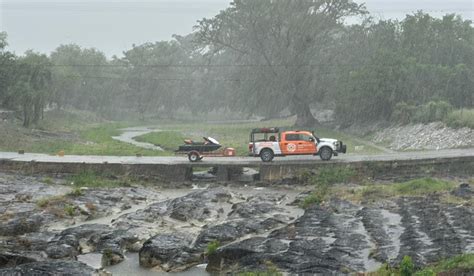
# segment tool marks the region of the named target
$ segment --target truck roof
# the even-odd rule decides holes
[[[280,129],[277,127],[272,127],[268,128],[258,128],[252,129],[252,133],[276,133],[280,132]]]

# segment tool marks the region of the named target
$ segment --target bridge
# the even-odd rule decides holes
[[[11,152],[0,152],[0,172],[19,172],[29,174],[40,174],[53,175],[75,174],[86,171],[90,171],[102,175],[127,176],[171,182],[191,181],[195,170],[206,168],[215,168],[217,181],[233,181],[238,180],[244,168],[253,168],[259,171],[259,181],[278,181],[286,178],[290,178],[305,170],[317,170],[330,167],[341,167],[354,169],[359,175],[373,179],[405,179],[428,176],[436,176],[443,177],[450,176],[471,177],[474,173],[474,149],[455,149],[451,150],[409,152],[401,152],[392,154],[362,155],[349,154],[339,156],[328,162],[321,161],[319,157],[307,156],[300,156],[276,158],[272,163],[263,163],[259,158],[243,157],[224,157],[206,158],[200,162],[190,163],[185,156],[155,157],[120,156],[81,156],[75,155],[57,156],[30,153],[22,154]]]

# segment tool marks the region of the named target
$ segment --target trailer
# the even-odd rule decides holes
[[[205,157],[231,157],[236,155],[235,149],[227,147],[223,148],[217,140],[211,137],[203,137],[204,142],[195,142],[188,139],[184,140],[184,145],[180,146],[175,152],[175,154],[180,155],[187,155],[190,162],[196,162],[200,161]]]

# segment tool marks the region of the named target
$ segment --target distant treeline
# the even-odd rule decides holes
[[[450,108],[472,108],[474,101],[474,29],[471,22],[454,15],[435,18],[422,12],[407,16],[403,21],[374,21],[363,6],[347,0],[297,0],[273,1],[235,0],[228,8],[212,18],[199,20],[193,33],[185,36],[174,36],[173,40],[137,45],[124,52],[123,57],[109,59],[99,50],[82,48],[76,45],[62,45],[48,55],[29,51],[20,57],[6,51],[7,37],[5,33],[0,34],[0,106],[21,111],[25,126],[37,123],[46,107],[89,110],[109,118],[117,118],[127,114],[137,114],[143,118],[152,114],[171,117],[184,111],[197,116],[218,109],[242,114],[275,117],[284,110],[297,115],[297,125],[314,125],[318,123],[309,110],[313,104],[324,104],[336,110],[336,119],[343,124],[381,120],[404,121],[411,119],[407,112],[432,102],[446,102]],[[347,21],[360,23],[347,25]]]

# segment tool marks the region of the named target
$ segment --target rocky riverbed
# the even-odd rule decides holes
[[[66,273],[76,275],[106,274],[120,275],[177,272],[189,275],[205,274],[209,272],[278,270],[291,273],[344,273],[374,271],[385,262],[396,266],[405,255],[411,255],[417,267],[449,257],[465,253],[474,253],[474,225],[472,201],[473,192],[468,183],[452,192],[452,204],[434,194],[425,196],[384,198],[376,201],[358,200],[345,200],[343,196],[334,195],[322,204],[302,209],[299,203],[313,187],[289,185],[267,186],[236,184],[222,185],[201,183],[197,186],[182,185],[181,189],[168,189],[155,185],[129,187],[76,189],[63,179],[0,174],[0,275],[55,274]]]

